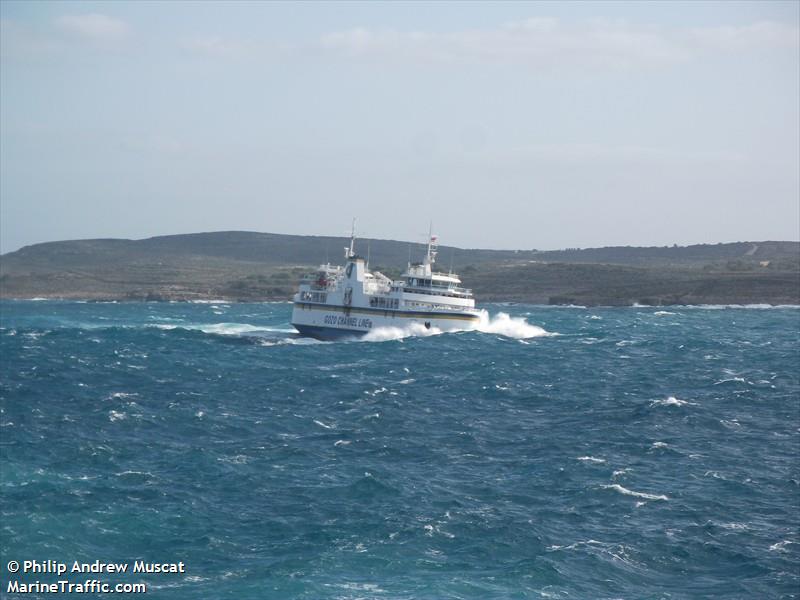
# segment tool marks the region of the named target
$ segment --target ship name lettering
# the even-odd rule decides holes
[[[374,326],[370,318],[361,318],[342,315],[329,315],[324,316],[324,324],[329,325],[334,325],[365,329],[370,329]]]

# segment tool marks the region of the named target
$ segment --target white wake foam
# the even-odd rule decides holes
[[[513,317],[506,313],[501,312],[491,317],[487,310],[482,310],[478,313],[480,318],[477,324],[458,331],[478,331],[484,333],[496,334],[511,338],[523,340],[537,337],[557,335],[549,332],[542,328],[528,323],[524,317]],[[362,338],[363,341],[382,341],[403,339],[409,337],[425,337],[444,333],[441,329],[435,327],[427,328],[423,325],[418,323],[412,323],[404,327],[396,327],[390,326],[373,329]]]
[[[164,330],[170,330],[179,329],[199,331],[210,334],[234,336],[240,336],[248,334],[261,334],[268,333],[295,334],[295,329],[288,329],[263,326],[258,326],[245,323],[227,323],[195,324],[179,324],[163,323],[147,324],[146,327],[152,327]]]
[[[290,333],[295,330],[276,329],[264,326],[256,326],[244,323],[219,323],[215,324],[201,325],[195,327],[189,326],[185,328],[193,328],[207,333],[223,335],[238,335],[258,333]]]
[[[538,337],[555,335],[538,326],[529,324],[524,318],[518,317],[511,317],[508,313],[501,312],[491,317],[487,311],[483,310],[480,313],[480,320],[478,324],[474,329],[484,333],[498,334],[507,337],[518,339],[526,339]]]
[[[409,337],[422,337],[442,334],[441,330],[435,327],[427,328],[422,324],[418,323],[411,323],[404,327],[395,327],[391,326],[383,327],[379,327],[370,331],[363,336],[362,340],[370,342],[396,340],[403,339]]]

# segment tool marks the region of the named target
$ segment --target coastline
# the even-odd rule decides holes
[[[476,307],[480,308],[485,305],[504,306],[530,306],[540,308],[606,309],[621,308],[639,308],[643,309],[664,308],[705,309],[711,310],[732,309],[760,310],[779,309],[800,309],[800,302],[792,303],[738,303],[734,302],[710,303],[646,304],[642,303],[622,304],[584,304],[562,303],[543,303],[520,301],[493,300],[476,303]],[[54,296],[48,297],[8,297],[0,296],[0,302],[57,302],[83,304],[206,304],[212,305],[219,304],[241,305],[246,304],[293,304],[291,299],[241,299],[221,298],[199,299],[142,299],[120,298],[94,298]]]
[[[478,303],[511,302],[541,305],[625,306],[738,305],[800,305],[800,242],[739,242],[678,247],[632,247],[553,251],[502,251],[440,247],[440,253],[475,296]],[[79,301],[179,302],[200,301],[246,302],[289,301],[303,276],[313,271],[327,255],[328,247],[338,247],[345,239],[234,232],[219,232],[137,240],[91,240],[43,243],[0,256],[0,299],[46,298]],[[393,278],[399,277],[408,259],[408,244],[389,240],[366,240],[371,249],[371,268]]]

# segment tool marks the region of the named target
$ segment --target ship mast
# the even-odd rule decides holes
[[[429,232],[427,248],[426,259],[426,264],[433,265],[435,261],[436,257],[438,253],[438,246],[437,237],[432,234],[432,221],[429,227]]]
[[[354,246],[355,241],[356,237],[356,219],[354,216],[352,223],[350,242],[349,248],[345,247],[345,258],[348,259],[355,257]]]

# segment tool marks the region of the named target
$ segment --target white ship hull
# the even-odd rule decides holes
[[[303,335],[325,340],[359,337],[377,329],[389,327],[406,329],[415,326],[447,332],[473,328],[479,322],[479,315],[474,311],[426,311],[384,310],[367,307],[348,307],[295,302],[292,316],[292,325]]]

